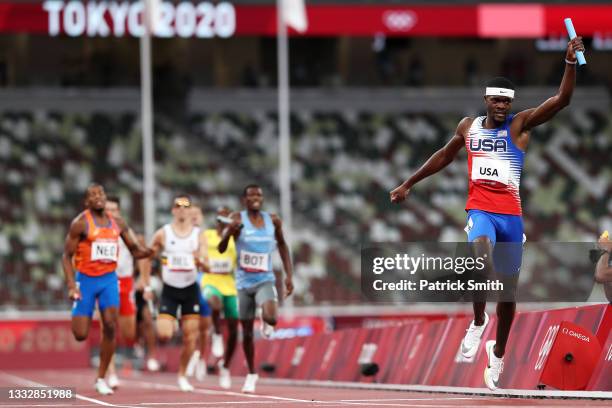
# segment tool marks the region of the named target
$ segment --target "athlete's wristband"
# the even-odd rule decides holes
[[[153,290],[151,286],[148,285],[144,287],[144,292],[152,292]]]
[[[593,264],[597,264],[602,256],[606,253],[610,256],[610,251],[598,248],[596,249],[591,249],[589,252],[589,258],[592,263]]]
[[[571,65],[575,65],[577,64],[577,60],[571,61],[566,58],[565,61],[567,64]]]

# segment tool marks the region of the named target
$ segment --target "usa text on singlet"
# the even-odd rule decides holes
[[[500,127],[493,129],[485,129],[483,126],[486,116],[477,117],[473,122],[465,141],[468,154],[468,197],[466,205],[466,210],[474,209],[503,214],[521,215],[522,211],[519,190],[521,176],[524,160],[524,153],[511,141],[510,126],[513,115],[508,115],[507,119]]]

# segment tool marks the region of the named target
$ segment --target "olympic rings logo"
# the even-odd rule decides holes
[[[383,13],[382,19],[384,24],[389,30],[394,31],[408,31],[415,26],[417,20],[417,16],[414,12],[406,10],[390,10]]]

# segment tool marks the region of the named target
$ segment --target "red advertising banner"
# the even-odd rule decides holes
[[[308,28],[302,36],[372,36],[378,34],[394,36],[482,37],[487,38],[538,38],[550,35],[566,35],[562,18],[571,17],[579,35],[588,36],[598,33],[605,35],[612,33],[612,5],[578,4],[563,5],[527,4],[414,5],[307,5]],[[114,1],[77,1],[47,0],[41,3],[0,3],[0,33],[28,33],[54,36],[61,35],[71,36],[108,37],[141,36],[144,32],[142,2]],[[271,36],[276,34],[276,9],[274,5],[235,5],[228,1],[214,2],[210,1],[198,2],[184,1],[176,3],[165,1],[154,9],[155,21],[154,34],[159,37],[204,38],[242,36]],[[298,35],[291,30],[290,35]]]
[[[36,368],[83,368],[89,366],[89,347],[87,342],[78,342],[74,339],[71,329],[71,324],[69,320],[47,321],[32,320],[16,321],[9,320],[0,322],[0,364],[3,369]]]
[[[612,390],[612,332],[609,332],[608,338],[604,345],[604,346],[600,355],[598,363],[593,373],[590,381],[587,387],[587,390],[592,391],[608,391]]]
[[[260,375],[282,378],[317,380],[376,382],[394,384],[417,384],[443,386],[483,387],[483,372],[486,362],[485,341],[495,338],[497,322],[495,316],[490,316],[489,324],[483,335],[483,343],[474,358],[466,359],[460,354],[460,343],[472,318],[463,317],[417,322],[395,326],[370,329],[354,328],[300,338],[256,342],[256,369],[261,370],[262,364],[274,370]],[[587,337],[596,352],[600,347],[595,334],[608,325],[607,304],[545,311],[519,313],[516,317],[506,350],[505,366],[500,385],[503,388],[537,389],[544,371],[553,372],[560,358],[571,352],[573,360],[564,371],[573,375],[562,387],[584,388],[590,379],[588,389],[609,391],[612,351],[612,334],[601,353],[584,352]],[[232,373],[242,376],[246,371],[242,354],[237,352],[232,365]],[[380,371],[373,377],[364,377],[360,371],[363,364],[377,364]],[[574,375],[580,367],[587,367],[581,375]],[[582,364],[587,353],[590,364]]]

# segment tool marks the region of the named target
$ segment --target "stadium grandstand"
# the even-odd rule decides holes
[[[121,199],[121,212],[132,228],[150,243],[153,230],[173,221],[171,210],[176,195],[187,194],[203,209],[205,228],[215,228],[217,208],[243,209],[243,189],[252,182],[263,188],[266,210],[290,220],[285,231],[293,263],[293,296],[280,300],[279,328],[273,340],[258,339],[256,360],[266,395],[279,395],[279,404],[307,404],[312,397],[304,387],[357,387],[370,383],[381,392],[350,402],[351,389],[320,397],[322,402],[364,406],[396,400],[387,390],[409,391],[408,398],[433,397],[434,404],[453,405],[448,393],[467,394],[468,404],[510,405],[515,397],[594,398],[605,407],[612,397],[612,307],[590,257],[603,231],[612,229],[612,7],[606,2],[442,1],[306,0],[307,29],[289,26],[285,44],[277,37],[276,2],[263,0],[149,2],[162,10],[160,22],[148,29],[139,15],[148,2],[7,0],[0,4],[0,386],[75,386],[83,404],[106,405],[81,378],[99,365],[97,335],[63,361],[40,345],[21,363],[22,331],[29,325],[62,329],[70,339],[70,304],[62,260],[70,223],[83,209],[83,194],[94,181]],[[485,350],[468,359],[457,350],[473,317],[470,303],[413,302],[378,300],[364,295],[364,251],[371,247],[407,248],[416,243],[456,243],[466,241],[466,201],[470,168],[465,148],[442,172],[419,183],[401,206],[391,202],[389,193],[412,175],[455,135],[461,118],[488,115],[483,98],[488,79],[505,76],[517,86],[512,112],[537,106],[559,91],[568,41],[562,17],[572,17],[586,49],[587,65],[579,66],[570,105],[531,132],[520,191],[526,242],[519,288],[524,295],[510,337],[502,386],[511,389],[501,402],[482,387]],[[598,342],[589,366],[563,374],[562,386],[546,356],[579,352],[556,343],[563,330],[574,330]],[[171,376],[147,384],[131,371],[143,368],[143,358],[122,342],[117,362],[130,390],[176,390]],[[195,389],[202,401],[214,394],[220,407],[247,401],[217,388],[209,378]],[[178,355],[176,340],[160,352],[163,370],[177,371],[170,358]],[[141,394],[110,401],[111,406],[136,406],[153,400]],[[161,262],[152,262],[152,285],[158,301],[162,291]],[[272,260],[278,293],[283,293],[283,260],[276,254]],[[248,375],[241,349],[231,365],[232,375]],[[287,79],[288,116],[279,107],[279,82]],[[57,367],[73,371],[59,383],[46,371]],[[152,166],[148,167],[144,137],[150,123]],[[149,69],[151,110],[145,114],[145,76]],[[195,404],[199,401],[171,394],[166,404]],[[448,351],[433,347],[416,352],[426,342],[450,344]],[[283,121],[287,119],[288,155],[283,156]],[[209,357],[209,374],[217,374],[219,361]],[[150,39],[150,65],[146,66],[143,50]],[[287,70],[277,63],[286,45]],[[253,406],[275,401],[262,393]],[[282,205],[290,185],[289,209]],[[496,338],[489,325],[484,337]],[[496,325],[495,309],[487,309]]]

